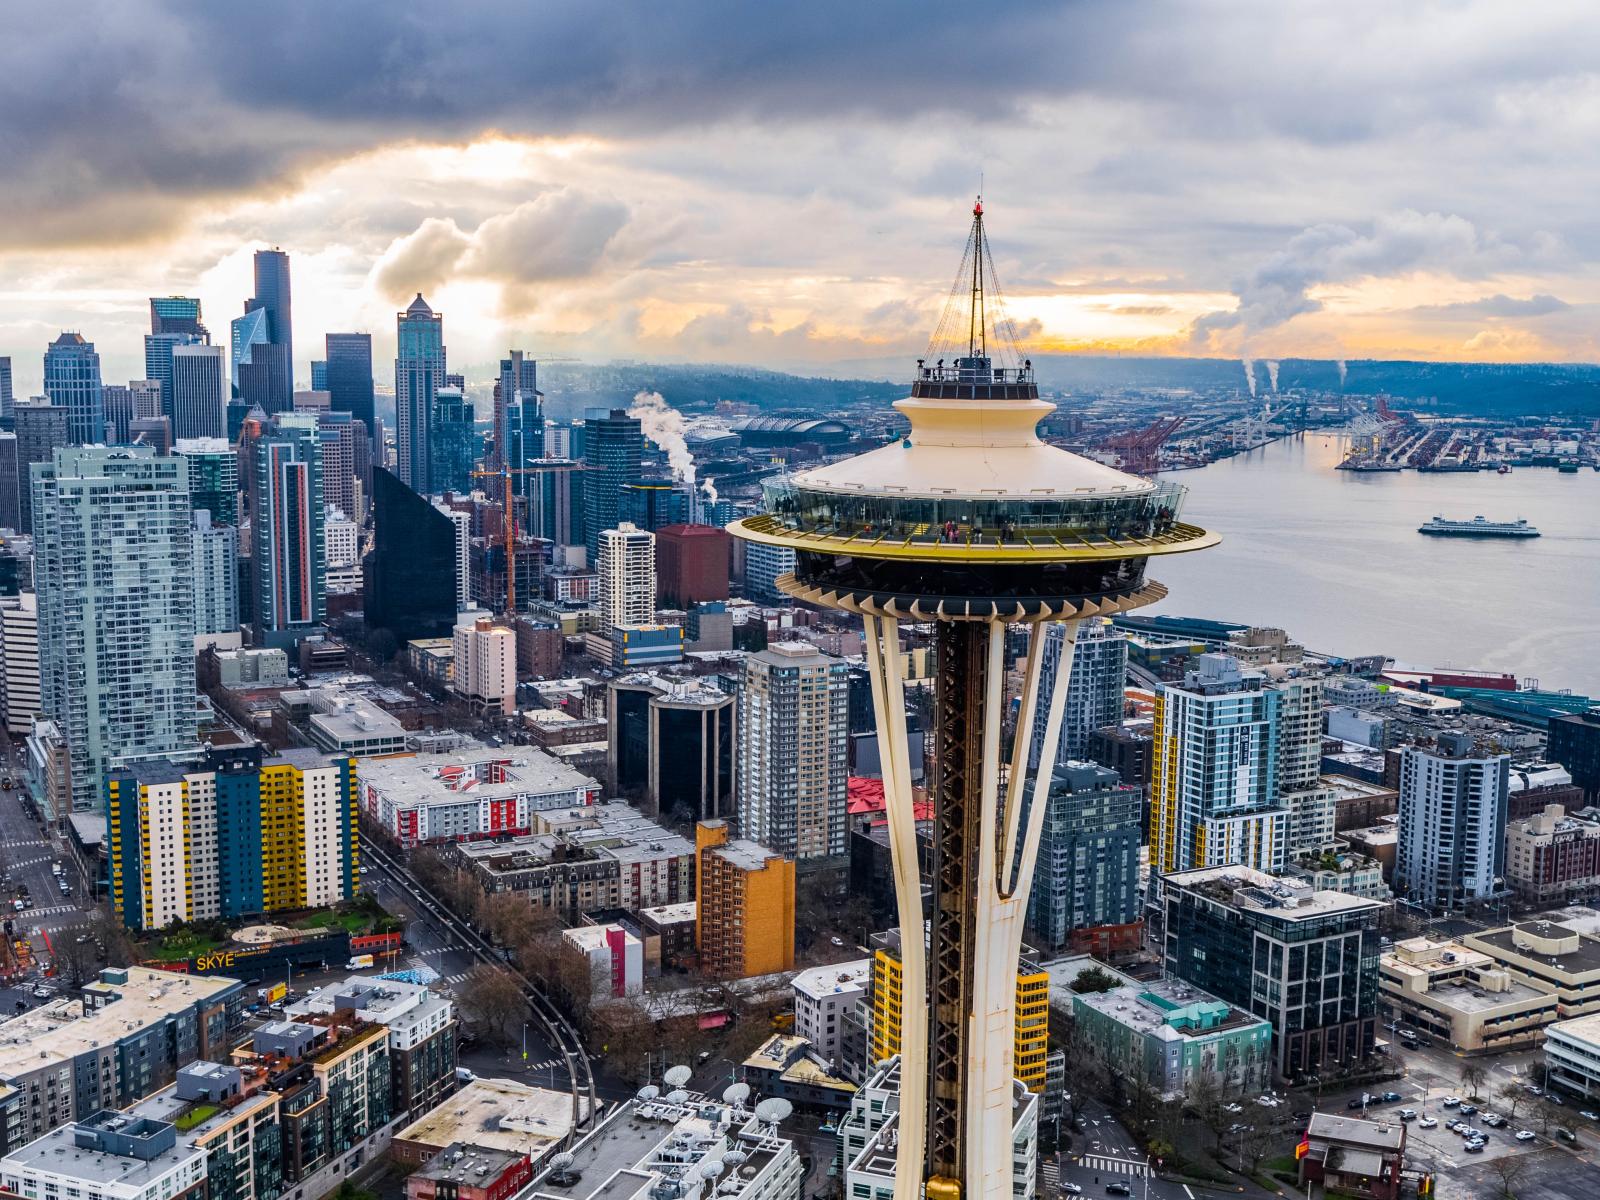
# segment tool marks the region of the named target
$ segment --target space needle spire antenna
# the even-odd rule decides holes
[[[901,940],[900,1088],[894,1200],[1011,1200],[1013,1193],[1016,979],[1027,906],[1059,743],[1078,624],[1083,620],[1135,609],[1164,598],[1168,589],[1145,575],[1149,559],[1214,546],[1219,537],[1179,519],[1184,487],[1128,474],[1042,442],[1036,427],[1055,407],[1040,399],[1029,360],[997,366],[990,357],[1016,341],[999,303],[979,198],[961,267],[926,359],[919,360],[909,396],[894,404],[912,425],[906,438],[860,456],[763,481],[765,512],[728,526],[739,539],[794,551],[794,570],[776,580],[780,590],[809,604],[860,614],[878,734]],[[933,905],[925,940],[916,815],[906,728],[906,670],[900,635],[901,621],[934,625]],[[1020,624],[1031,632],[1019,695],[1007,697],[1007,631]],[[1042,684],[1046,641],[1061,645],[1053,686]],[[1002,734],[1014,702],[1017,716],[1008,752]],[[1043,636],[1047,621],[1065,625],[1059,640]]]

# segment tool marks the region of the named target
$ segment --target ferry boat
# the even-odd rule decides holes
[[[1438,515],[1418,529],[1419,533],[1436,536],[1526,538],[1541,536],[1539,530],[1524,519],[1519,519],[1513,522],[1491,521],[1479,514],[1469,521],[1450,519]]]

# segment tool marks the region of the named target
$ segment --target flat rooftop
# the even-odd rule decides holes
[[[1309,1136],[1383,1149],[1399,1149],[1404,1136],[1404,1126],[1398,1122],[1374,1122],[1332,1113],[1314,1112],[1311,1117],[1308,1130]]]
[[[477,1079],[470,1081],[456,1093],[395,1135],[396,1139],[442,1149],[457,1141],[488,1148],[537,1156],[571,1131],[572,1099],[570,1092],[549,1090],[508,1079]]]
[[[363,785],[376,789],[387,800],[401,807],[422,804],[475,804],[484,800],[584,791],[599,791],[598,781],[538,748],[510,746],[469,749],[452,753],[428,753],[364,763],[361,775]],[[487,773],[492,763],[504,774],[504,782],[479,782],[478,775]]]
[[[1167,885],[1195,891],[1243,910],[1265,913],[1278,920],[1299,921],[1339,914],[1352,914],[1364,911],[1376,911],[1383,906],[1379,901],[1332,890],[1314,890],[1302,885],[1289,884],[1282,880],[1243,865],[1229,865],[1169,874],[1164,877]]]
[[[649,919],[662,926],[684,923],[693,923],[697,917],[697,901],[687,901],[679,903],[645,908],[639,911],[640,916]]]
[[[1099,993],[1074,994],[1079,1002],[1138,1032],[1168,1039],[1204,1038],[1257,1025],[1267,1025],[1266,1021],[1180,980],[1162,979],[1144,983],[1127,984]],[[1206,1028],[1173,1026],[1167,1023],[1168,1016],[1192,1006],[1221,1006],[1229,1010],[1222,1020]]]
[[[89,1124],[85,1121],[68,1123],[12,1151],[0,1161],[9,1169],[31,1169],[64,1175],[93,1188],[145,1189],[193,1160],[205,1158],[207,1151],[197,1148],[188,1139],[180,1139],[148,1160],[130,1155],[119,1155],[76,1145],[76,1132],[79,1126]]]
[[[1600,940],[1579,934],[1575,929],[1555,923],[1545,923],[1542,929],[1539,921],[1527,920],[1510,927],[1469,936],[1472,946],[1483,948],[1494,957],[1521,958],[1543,965],[1557,967],[1562,971],[1573,974],[1600,972]],[[1565,936],[1576,936],[1576,947],[1570,951],[1553,953],[1533,947],[1517,944],[1518,930],[1526,930],[1542,938]]]
[[[127,984],[107,984],[97,981],[86,985],[86,991],[121,997],[85,1014],[82,1002],[64,997],[0,1024],[0,1078],[11,1079],[116,1043],[132,1031],[154,1025],[202,1003],[213,1002],[240,984],[238,980],[217,976],[201,976],[129,966]]]
[[[804,970],[795,975],[793,981],[795,992],[815,999],[820,999],[827,995],[863,990],[870,985],[872,964],[872,959],[860,959]]]

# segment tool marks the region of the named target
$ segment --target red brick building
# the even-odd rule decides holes
[[[525,1154],[456,1142],[445,1148],[406,1180],[407,1200],[508,1200],[528,1183],[532,1175],[531,1159]]]
[[[731,537],[724,529],[706,525],[685,524],[662,527],[656,531],[656,563],[659,604],[664,607],[687,608],[703,601],[728,600],[731,568]]]

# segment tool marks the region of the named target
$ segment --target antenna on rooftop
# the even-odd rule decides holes
[[[688,1082],[692,1076],[692,1072],[689,1067],[682,1065],[677,1065],[668,1069],[663,1076],[663,1082],[672,1087],[680,1087]]]

